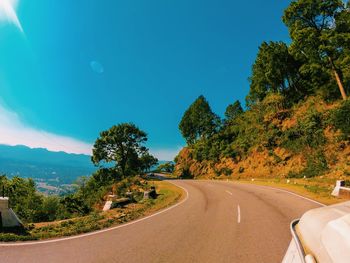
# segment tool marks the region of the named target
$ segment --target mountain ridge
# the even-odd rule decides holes
[[[61,193],[66,191],[67,185],[72,185],[79,177],[91,175],[97,168],[92,164],[90,156],[82,154],[73,154],[62,152],[53,152],[43,148],[32,148],[22,145],[13,146],[5,145],[0,145],[0,174],[5,174],[10,177],[19,176],[25,178],[33,178],[37,185],[39,191],[47,193]]]

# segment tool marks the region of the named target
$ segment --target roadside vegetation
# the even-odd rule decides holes
[[[265,42],[260,45],[250,78],[250,90],[243,108],[238,100],[227,106],[224,120],[214,113],[204,96],[199,96],[184,114],[178,127],[188,144],[176,158],[175,174],[184,178],[226,178],[231,179],[260,178],[299,179],[318,178],[322,181],[328,178],[327,187],[334,185],[336,179],[350,179],[350,102],[347,96],[350,91],[350,5],[338,0],[324,1],[296,0],[286,9],[282,18],[290,33],[291,43],[275,42]],[[308,186],[310,191],[319,191],[313,186]]]
[[[40,239],[73,235],[96,230],[138,218],[152,211],[161,209],[176,202],[181,197],[181,191],[170,183],[149,181],[144,175],[159,161],[152,156],[144,145],[147,140],[147,134],[131,123],[122,123],[102,132],[96,141],[93,148],[92,162],[99,168],[92,176],[79,178],[76,190],[71,194],[64,196],[46,196],[36,191],[35,182],[31,179],[25,179],[18,177],[10,179],[4,175],[0,176],[0,189],[5,189],[5,195],[10,197],[10,206],[24,223],[23,229],[1,229],[0,234],[0,241],[12,241],[34,239]],[[115,199],[121,198],[128,199],[129,204],[123,205],[112,212],[102,212],[103,207],[110,195]],[[158,194],[156,199],[143,200],[144,192],[151,190],[152,186],[156,187]],[[163,166],[167,171],[171,165],[169,164]]]
[[[43,239],[65,237],[95,231],[125,223],[151,214],[174,204],[182,198],[183,194],[181,189],[169,183],[161,181],[149,181],[147,184],[156,186],[158,197],[155,199],[139,200],[138,202],[134,202],[122,207],[118,207],[102,213],[100,210],[95,210],[87,215],[68,219],[50,222],[45,222],[30,224],[26,224],[25,230],[18,234],[10,233],[4,233],[0,234],[0,241],[10,242],[15,241],[41,240]]]

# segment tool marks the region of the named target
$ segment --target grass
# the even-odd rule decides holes
[[[153,199],[143,200],[137,203],[127,205],[123,208],[117,208],[104,212],[95,212],[87,216],[66,220],[47,223],[41,223],[28,225],[25,230],[19,235],[8,233],[0,233],[0,241],[9,242],[16,241],[39,240],[70,236],[95,231],[121,224],[149,215],[172,205],[179,201],[183,196],[183,191],[176,186],[170,183],[162,181],[154,181],[149,182],[156,187],[158,195],[157,199]]]

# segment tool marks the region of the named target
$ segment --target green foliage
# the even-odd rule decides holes
[[[226,168],[222,168],[220,172],[222,174],[226,176],[231,176],[233,171],[232,170],[232,169],[225,167]]]
[[[217,130],[220,124],[220,120],[218,116],[212,112],[208,102],[203,96],[199,96],[195,101],[188,109],[184,114],[180,123],[179,128],[183,136],[186,140],[188,144],[192,144],[196,142],[199,138],[206,138],[214,134]]]
[[[310,153],[307,157],[307,162],[306,166],[302,171],[298,173],[292,172],[289,173],[287,177],[290,178],[304,178],[302,177],[310,178],[318,176],[320,176],[325,173],[324,172],[328,170],[328,166],[327,161],[322,151],[319,150],[314,153]]]
[[[300,62],[295,59],[289,52],[288,46],[284,43],[280,42],[263,42],[259,48],[259,51],[255,62],[252,69],[252,75],[250,78],[250,89],[249,94],[247,97],[247,104],[251,105],[263,100],[269,93],[286,93],[293,94],[294,97],[300,97],[303,93],[305,93],[303,84],[299,72]]]
[[[9,180],[5,175],[0,176],[0,189],[5,188],[5,194],[10,197],[10,205],[19,217],[24,223],[33,222],[42,222],[58,220],[81,216],[91,215],[94,211],[94,207],[101,204],[106,194],[112,190],[112,186],[118,181],[121,181],[116,190],[120,195],[125,194],[127,187],[128,189],[133,185],[139,185],[137,179],[135,182],[134,177],[123,181],[123,178],[129,177],[137,172],[149,170],[151,166],[157,164],[158,160],[148,153],[148,149],[142,145],[147,139],[146,133],[140,130],[133,124],[121,124],[113,127],[109,130],[101,133],[101,137],[96,140],[93,151],[92,161],[97,165],[101,165],[99,170],[89,177],[82,177],[78,179],[76,191],[69,195],[61,197],[55,196],[44,196],[36,191],[35,184],[32,179],[24,179],[16,176]],[[87,227],[81,226],[74,230],[77,233],[85,232],[85,230],[92,230],[92,226]],[[1,235],[0,239],[9,240],[13,238],[18,238],[11,235]],[[114,162],[114,166],[103,167],[104,163]],[[27,238],[21,237],[20,240]]]
[[[348,75],[349,67],[344,62],[344,60],[348,61],[349,57],[349,15],[342,0],[298,0],[292,2],[285,12],[283,18],[284,23],[288,26],[292,40],[290,48],[291,54],[298,60],[303,62],[299,71],[305,77],[315,93],[320,93],[326,97],[336,97],[337,84],[333,77],[336,73],[341,77],[345,71]]]
[[[143,145],[147,140],[147,134],[131,123],[123,123],[112,127],[109,130],[101,132],[99,137],[94,144],[92,160],[95,165],[102,165],[106,163],[110,163],[114,164],[115,170],[124,177],[134,175],[142,170],[147,169],[156,159],[151,157],[147,148]]]
[[[45,196],[37,192],[33,180],[16,177],[9,179],[4,175],[0,176],[0,190],[4,185],[5,191],[5,195],[9,196],[10,200],[10,206],[24,223],[35,222],[47,222],[69,218],[76,216],[86,215],[93,211],[93,206],[102,200],[104,196],[110,189],[111,185],[114,181],[114,173],[107,169],[101,169],[92,176],[88,178],[81,178],[78,182],[78,187],[76,191],[70,195],[61,197],[55,196]]]
[[[84,200],[80,194],[73,194],[63,198],[61,202],[62,204],[70,214],[72,214],[75,216],[79,216],[89,214],[87,213],[91,212],[91,208],[86,204],[86,200]]]
[[[313,155],[311,155],[307,157],[307,165],[305,169],[304,169],[302,173],[308,178],[322,175],[326,170],[327,172],[328,166],[327,161],[322,151],[318,151]]]
[[[66,218],[70,217],[86,215],[92,212],[94,206],[102,201],[107,192],[111,191],[112,185],[118,180],[122,180],[120,175],[112,168],[102,168],[97,171],[90,177],[81,177],[77,182],[78,186],[76,191],[72,194],[61,198],[61,202],[70,216],[66,216]]]
[[[142,188],[146,190],[150,187],[148,186],[142,185],[139,177],[129,177],[127,178],[126,178],[116,184],[116,194],[119,196],[125,196],[126,192],[128,192],[132,190],[131,188],[133,187]]]
[[[285,99],[282,95],[274,94],[270,94],[260,103],[252,106],[250,110],[240,114],[235,118],[223,126],[218,132],[207,138],[203,138],[190,146],[193,150],[193,158],[199,161],[205,160],[218,161],[221,157],[226,157],[234,159],[246,156],[253,147],[261,145],[268,148],[276,146],[277,142],[277,137],[281,136],[281,132],[274,124],[270,123],[269,119],[265,120],[266,115],[282,119],[288,116],[284,110]],[[284,114],[280,114],[281,110]]]
[[[331,123],[334,127],[336,130],[340,130],[342,133],[342,139],[348,139],[350,136],[350,100],[346,100],[348,101],[344,101],[340,107],[334,110],[331,114]]]
[[[262,152],[267,151],[274,160],[272,163],[282,165],[287,161],[274,153],[276,148],[283,148],[288,150],[288,154],[302,154],[306,160],[306,166],[301,172],[288,174],[292,177],[313,177],[324,174],[328,169],[328,164],[324,152],[327,141],[325,130],[330,127],[342,132],[341,140],[350,140],[350,101],[346,99],[346,93],[350,92],[350,4],[340,0],[292,0],[283,17],[283,21],[288,27],[292,42],[288,45],[282,42],[263,42],[259,48],[250,79],[250,90],[246,100],[247,111],[243,111],[238,101],[226,108],[224,124],[204,135],[196,130],[196,118],[192,118],[192,113],[198,104],[206,104],[206,108],[214,116],[204,98],[198,99],[185,114],[180,124],[180,129],[192,151],[190,157],[198,161],[209,161],[214,164],[224,157],[231,158],[236,164],[254,151]],[[334,110],[327,110],[321,105],[317,105],[317,100],[330,101],[339,99],[339,90],[344,100],[342,105]],[[313,104],[309,104],[309,97],[316,98]],[[330,157],[329,164],[334,165],[335,161]],[[213,170],[218,176],[223,171]],[[293,114],[298,118],[295,125]],[[239,173],[243,173],[244,169],[240,166]],[[307,112],[302,113],[305,107]]]
[[[140,168],[142,172],[146,172],[150,170],[152,166],[157,165],[158,163],[158,159],[148,153],[144,153],[140,158],[140,162],[141,164]]]
[[[30,237],[33,239],[42,239],[55,237],[60,236],[68,236],[80,234],[98,230],[102,229],[105,226],[101,222],[104,218],[103,216],[97,213],[93,213],[88,216],[82,217],[81,218],[64,221],[58,224],[54,224],[41,227],[33,229],[30,233]]]
[[[174,170],[175,166],[173,162],[165,162],[167,163],[161,164],[157,167],[157,170],[163,172],[172,173]]]
[[[232,104],[228,105],[225,112],[225,122],[227,123],[231,121],[234,121],[238,116],[244,112],[240,102],[237,100]]]
[[[64,212],[65,208],[61,205],[59,196],[48,196],[44,198],[43,199],[43,200],[40,211],[41,212],[41,216],[39,220],[36,221],[41,221],[48,222],[56,220],[61,217]]]
[[[297,125],[284,131],[280,124],[291,115],[294,104],[312,95],[329,100],[339,98],[338,87],[344,99],[349,90],[350,72],[350,21],[349,2],[346,7],[342,0],[293,0],[284,13],[283,21],[288,27],[292,41],[290,45],[280,42],[263,42],[259,48],[250,79],[250,90],[246,99],[248,110],[244,113],[238,101],[227,107],[225,114],[225,121],[222,127],[215,126],[215,116],[204,97],[200,96],[185,113],[179,127],[188,144],[192,148],[193,158],[199,161],[208,160],[216,162],[224,156],[236,160],[244,158],[255,148],[262,151],[265,149],[272,150],[276,147],[283,147],[296,152],[301,152],[306,149],[320,150],[326,142],[324,129],[330,124],[337,129],[341,130],[345,138],[349,138],[350,132],[348,101],[331,114],[331,119],[311,107],[307,113],[299,119]]]
[[[10,206],[24,223],[31,222],[35,222],[52,221],[61,218],[70,216],[70,214],[66,212],[64,205],[60,202],[60,198],[56,196],[45,196],[37,192],[35,186],[33,179],[26,179],[18,177],[13,177],[12,179],[8,179],[4,174],[0,178],[0,188],[5,187],[5,193],[10,199]]]
[[[28,235],[19,235],[11,233],[0,233],[0,242],[10,242],[25,241],[36,240],[39,238]]]
[[[316,148],[325,144],[326,140],[324,133],[324,129],[325,127],[322,114],[312,109],[305,114],[304,119],[299,119],[297,125],[292,128],[287,130],[284,134],[283,143],[282,141],[282,146],[295,152],[299,152],[307,146],[311,148]]]
[[[189,168],[185,167],[182,171],[182,173],[180,177],[184,179],[193,179],[194,177]]]

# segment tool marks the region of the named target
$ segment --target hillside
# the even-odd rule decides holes
[[[76,181],[78,177],[91,175],[96,169],[91,162],[90,157],[86,155],[68,154],[64,152],[52,152],[45,149],[32,149],[25,146],[12,146],[0,145],[0,174],[7,174],[10,178],[16,175],[25,178],[33,178],[37,185],[38,190],[48,193],[63,193],[71,190],[72,186],[71,185]]]
[[[199,96],[184,113],[179,128],[188,146],[181,151],[176,159],[176,175],[189,178],[206,177],[222,177],[309,178],[322,177],[337,179],[347,179],[350,173],[350,101],[347,97],[350,92],[350,44],[350,18],[349,5],[341,1],[334,2],[316,1],[294,1],[284,10],[282,21],[288,28],[290,39],[288,43],[277,41],[261,42],[249,78],[249,90],[243,108],[239,100],[227,106],[224,119],[212,111],[210,105],[204,96]]]
[[[319,97],[311,97],[289,108],[283,106],[284,96],[272,95],[264,100],[261,104],[244,113],[234,121],[225,127],[217,134],[207,139],[203,139],[198,142],[183,149],[176,158],[175,174],[179,176],[198,178],[267,178],[303,178],[320,177],[336,179],[347,179],[350,175],[350,146],[348,129],[349,121],[350,105],[349,101],[343,103],[339,102],[327,103]]]

